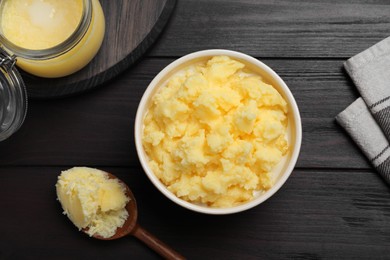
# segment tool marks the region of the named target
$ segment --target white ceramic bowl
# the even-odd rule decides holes
[[[209,214],[228,214],[240,212],[255,207],[269,198],[279,190],[289,177],[295,165],[300,151],[302,135],[301,120],[298,108],[295,99],[287,86],[284,82],[273,70],[263,63],[252,57],[242,53],[228,50],[216,49],[208,50],[195,52],[182,57],[173,62],[166,67],[155,77],[146,90],[139,104],[136,116],[135,125],[135,137],[136,149],[142,166],[148,177],[155,186],[167,197],[174,202],[188,209],[198,212]],[[290,148],[288,153],[273,171],[275,182],[274,186],[265,192],[257,194],[253,200],[237,206],[228,208],[214,208],[203,205],[200,205],[188,202],[179,198],[169,191],[163,183],[157,178],[148,165],[148,157],[145,152],[142,143],[143,120],[150,103],[152,97],[169,77],[178,71],[192,64],[219,55],[223,55],[228,56],[243,63],[254,72],[260,74],[263,78],[274,86],[284,98],[288,104],[289,108],[288,118],[289,119],[287,136]]]

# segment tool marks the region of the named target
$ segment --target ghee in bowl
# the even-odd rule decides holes
[[[0,44],[10,55],[14,55],[17,59],[16,64],[25,71],[37,76],[51,78],[61,77],[69,75],[79,70],[91,61],[98,51],[102,43],[105,29],[104,15],[99,0],[69,0],[65,1],[57,0],[0,0]]]
[[[224,50],[208,50],[188,55],[172,63],[151,82],[140,103],[136,118],[135,135],[137,151],[142,165],[149,178],[163,194],[178,204],[195,211],[213,214],[225,214],[238,212],[256,206],[277,191],[289,176],[296,162],[301,142],[301,126],[299,112],[294,99],[284,82],[268,67],[254,58],[241,53]]]

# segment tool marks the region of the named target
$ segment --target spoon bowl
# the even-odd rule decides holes
[[[138,224],[137,219],[138,215],[138,211],[135,197],[128,186],[122,181],[114,175],[108,172],[109,178],[116,179],[126,188],[126,196],[130,199],[125,207],[129,215],[123,226],[118,228],[113,236],[106,238],[100,236],[96,234],[93,237],[100,240],[113,240],[121,238],[130,235],[134,236],[143,242],[161,256],[167,259],[185,259],[184,257],[150,233],[144,229]],[[83,233],[87,231],[87,229],[83,229]]]

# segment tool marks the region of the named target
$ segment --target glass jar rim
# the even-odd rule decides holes
[[[49,59],[57,57],[68,51],[74,47],[83,37],[87,31],[91,23],[92,17],[92,0],[82,0],[83,3],[82,14],[80,21],[78,25],[72,34],[64,41],[59,44],[49,48],[45,49],[34,50],[21,47],[13,43],[6,38],[3,34],[1,28],[1,19],[0,22],[0,47],[4,48],[9,52],[18,57],[37,60],[42,59]],[[0,15],[2,12],[2,0],[0,0]]]

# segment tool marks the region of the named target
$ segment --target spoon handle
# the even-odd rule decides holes
[[[143,242],[161,256],[166,259],[185,259],[185,257],[184,257],[167,245],[150,233],[137,224],[134,229],[132,233],[136,237]]]

